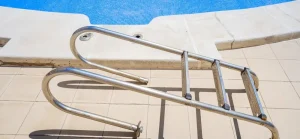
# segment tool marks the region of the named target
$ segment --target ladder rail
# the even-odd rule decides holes
[[[184,52],[184,50],[179,49],[170,47],[152,42],[145,40],[137,38],[121,33],[110,30],[107,29],[94,26],[86,26],[78,29],[72,34],[70,41],[70,47],[72,52],[75,57],[88,65],[89,65],[95,68],[109,72],[115,74],[135,80],[139,81],[144,83],[149,81],[147,79],[134,75],[124,72],[98,64],[92,62],[81,56],[77,50],[76,45],[76,40],[80,35],[88,32],[92,32],[101,34],[116,38],[127,41],[133,42],[139,44],[156,49],[160,50],[179,55],[180,57]],[[212,63],[217,59],[215,59],[197,54],[196,53],[188,52],[188,57],[197,60],[209,62],[210,64],[214,64]],[[240,72],[244,71],[244,67],[226,62],[221,60],[219,60],[220,62],[220,66],[231,69],[236,70]],[[250,72],[254,81],[255,86],[258,90],[259,85],[259,81],[257,76],[254,72],[250,70]]]
[[[219,67],[220,63],[219,60],[214,60],[216,61],[212,64],[212,68],[214,79],[216,90],[217,95],[218,103],[219,106],[225,108],[223,109],[229,110],[230,108],[230,106],[228,102],[227,93],[226,93],[224,84],[222,75],[220,65]]]
[[[190,88],[189,73],[188,57],[188,52],[186,51],[184,51],[181,57],[181,62],[182,70],[181,68],[182,82],[182,96],[186,98],[187,99],[191,100],[192,99],[192,95],[190,93]]]
[[[101,83],[103,83],[117,87],[129,90],[151,96],[178,103],[190,106],[199,109],[208,111],[230,117],[249,122],[266,127],[271,131],[272,135],[272,139],[279,139],[279,134],[277,128],[270,122],[266,121],[254,116],[234,111],[230,110],[226,110],[220,107],[200,102],[193,100],[188,100],[182,97],[170,94],[157,90],[137,85],[123,81],[104,76],[90,72],[74,68],[69,67],[65,68],[58,68],[51,71],[44,77],[42,84],[42,89],[44,94],[46,98],[52,105],[61,110],[67,113],[79,116],[85,118],[101,122],[112,125],[131,130],[135,132],[138,137],[142,131],[142,127],[138,125],[134,125],[129,123],[106,117],[95,114],[81,110],[73,108],[64,104],[56,99],[51,92],[49,87],[49,83],[54,77],[65,74],[77,76],[95,81]]]
[[[248,68],[244,68],[246,69],[242,72],[242,78],[245,88],[249,102],[252,112],[254,116],[257,116],[264,120],[267,120],[267,116],[264,113],[264,111],[260,101],[259,96],[256,89],[255,88],[252,78],[250,74],[250,72]]]

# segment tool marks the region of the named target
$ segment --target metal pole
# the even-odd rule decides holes
[[[76,48],[76,45],[75,45],[77,37],[82,33],[87,31],[82,30],[84,31],[74,32],[70,40],[70,44],[71,50],[74,56],[78,59],[90,66],[94,68],[98,69],[114,74],[121,76],[138,81],[146,84],[148,83],[148,79],[141,77],[125,72],[121,71],[108,67],[98,64],[94,63],[89,61],[79,54]]]
[[[140,131],[140,128],[131,124],[106,117],[101,116],[93,114],[64,105],[60,102],[54,98],[49,88],[49,83],[52,78],[59,75],[64,74],[69,74],[89,79],[98,82],[107,84],[121,88],[133,91],[147,95],[178,103],[188,105],[194,107],[198,109],[204,110],[216,113],[238,119],[261,125],[269,129],[272,133],[272,139],[279,139],[279,135],[277,129],[273,124],[269,122],[253,116],[237,112],[229,110],[226,110],[222,108],[208,104],[192,100],[188,100],[184,98],[174,95],[169,94],[164,92],[149,88],[122,81],[111,78],[82,70],[73,68],[58,68],[49,72],[44,78],[42,86],[44,94],[48,101],[57,108],[68,113],[94,120],[121,127],[138,132]]]
[[[123,72],[101,65],[94,63],[91,62],[81,56],[78,52],[76,48],[75,43],[76,40],[79,35],[87,32],[91,32],[98,33],[109,36],[127,41],[133,42],[139,44],[149,47],[168,52],[179,55],[183,54],[183,50],[178,49],[166,46],[138,38],[121,33],[110,30],[107,29],[94,26],[86,26],[76,30],[73,34],[70,40],[70,44],[71,50],[73,54],[76,58],[93,67],[102,70],[115,74],[135,80],[145,83],[148,82],[147,79]],[[202,60],[208,62],[212,64],[215,60],[215,59],[200,55],[195,53],[189,52],[188,58],[192,58],[198,60]],[[243,71],[245,67],[243,67],[233,64],[226,62],[220,60],[220,65],[224,67],[228,68],[242,72]],[[251,71],[256,88],[258,89],[259,81],[255,73]]]
[[[188,52],[186,51],[185,50],[181,56],[182,70],[181,68],[182,73],[181,71],[182,77],[182,96],[186,98],[187,99],[191,100],[192,99],[192,95],[190,93],[190,86],[189,73],[188,58]]]
[[[218,102],[219,106],[224,108],[224,109],[228,110],[230,109],[230,105],[228,104],[227,93],[226,93],[224,84],[221,71],[220,67],[219,60],[214,60],[216,61],[212,64],[212,68],[214,79],[216,90]]]
[[[51,79],[57,76],[65,74],[72,74],[77,76],[81,75],[80,76],[85,78],[90,77],[93,73],[83,72],[79,74],[74,71],[80,71],[81,70],[70,68],[60,68],[50,71],[44,78],[42,84],[42,88],[44,95],[49,102],[58,109],[67,113],[71,114],[85,118],[100,122],[120,127],[126,129],[136,132],[137,137],[139,136],[143,129],[139,124],[137,125],[132,124],[118,120],[103,116],[85,111],[74,108],[66,105],[62,103],[55,98],[51,92],[49,87],[49,83]],[[73,70],[75,73],[72,73]]]
[[[247,95],[251,108],[252,112],[254,116],[258,116],[260,118],[264,120],[267,120],[267,116],[265,115],[260,101],[259,98],[258,94],[254,85],[254,83],[252,79],[251,74],[248,68],[244,68],[246,69],[242,72],[242,77],[245,88]]]

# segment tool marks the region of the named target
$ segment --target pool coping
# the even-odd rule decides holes
[[[181,48],[195,50],[196,53],[201,54],[199,50],[209,49],[206,56],[210,56],[220,59],[220,55],[216,53],[219,50],[227,50],[261,45],[299,38],[300,38],[300,15],[296,15],[300,12],[300,1],[293,1],[284,3],[259,7],[247,9],[216,12],[184,15],[164,16],[154,18],[148,25],[130,26],[114,25],[116,26],[104,25],[96,25],[101,27],[108,28],[119,31],[123,31],[130,34],[133,30],[138,32],[141,26],[152,29],[170,28],[173,32],[178,33],[187,32],[188,39],[191,41],[189,48]],[[1,66],[35,66],[54,67],[65,66],[86,67],[73,57],[68,47],[64,47],[58,55],[55,51],[53,55],[44,54],[34,54],[39,52],[34,52],[34,47],[29,48],[27,55],[18,47],[11,50],[10,45],[23,45],[22,42],[14,42],[19,40],[13,38],[7,43],[7,47],[2,48],[3,52],[0,51],[0,56]],[[180,68],[180,59],[169,56],[154,59],[150,56],[139,59],[128,57],[117,56],[116,58],[107,58],[88,55],[87,58],[111,67],[123,69],[161,69]],[[46,14],[57,17],[70,25],[60,29],[66,29],[68,32],[63,35],[64,39],[68,39],[73,31],[82,26],[90,25],[88,17],[80,14],[69,14],[42,12],[26,10],[36,14],[37,13],[42,15]],[[191,68],[196,69],[203,69],[210,68],[210,64],[192,61]],[[18,31],[13,32],[3,29],[5,31],[0,32],[0,37],[12,37],[17,36]],[[6,24],[21,24],[19,23],[10,23],[10,18],[17,15],[21,10],[18,10],[14,13],[6,13],[11,15],[7,20],[3,21],[0,25],[6,22]],[[68,45],[68,41],[64,40],[59,45]],[[67,15],[71,19],[64,19]],[[167,43],[175,41],[171,39]],[[170,36],[170,31],[166,33]],[[45,25],[36,25],[40,27]],[[163,29],[160,33],[164,33]],[[33,34],[25,34],[28,35],[35,35]],[[40,39],[40,44],[43,44]],[[131,28],[129,31],[127,28]]]

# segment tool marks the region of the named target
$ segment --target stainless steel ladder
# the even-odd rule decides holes
[[[98,64],[89,61],[79,54],[75,46],[75,42],[79,36],[85,33],[98,33],[109,36],[136,43],[164,51],[179,55],[181,56],[182,70],[182,97],[170,94],[157,90],[137,85],[132,83],[126,82],[94,73],[72,67],[58,68],[51,71],[43,78],[42,89],[45,96],[50,103],[57,108],[67,113],[79,116],[85,118],[101,122],[134,131],[138,137],[142,131],[142,126],[140,126],[140,122],[136,125],[118,120],[103,116],[77,109],[68,106],[57,100],[50,91],[49,84],[52,78],[60,75],[67,74],[78,76],[98,82],[108,84],[120,88],[129,90],[170,101],[190,106],[199,109],[208,111],[230,117],[249,122],[263,126],[269,129],[272,134],[272,139],[279,139],[279,134],[277,128],[272,123],[267,121],[267,117],[264,112],[257,93],[259,84],[259,81],[255,73],[248,68],[228,63],[220,60],[207,57],[186,51],[169,47],[134,37],[102,28],[93,26],[87,26],[79,29],[74,32],[70,40],[70,44],[71,50],[75,57],[93,68],[105,71],[125,77],[144,83],[148,83],[148,79],[134,75]],[[192,95],[190,94],[190,90],[188,58],[207,62],[211,64],[211,69],[213,73],[218,102],[218,106],[216,106],[192,100]],[[241,72],[242,78],[248,98],[253,115],[249,115],[231,110],[230,107],[225,89],[224,83],[222,77],[221,67],[227,68]],[[89,35],[83,35],[84,39]]]

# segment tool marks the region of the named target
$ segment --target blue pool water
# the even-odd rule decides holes
[[[0,6],[12,7],[17,8],[37,10],[44,11],[56,12],[69,13],[79,13],[87,15],[89,17],[92,24],[145,24],[149,23],[152,19],[159,16],[168,15],[186,14],[207,12],[216,11],[248,8],[261,6],[280,3],[289,1],[293,0],[0,0]]]

